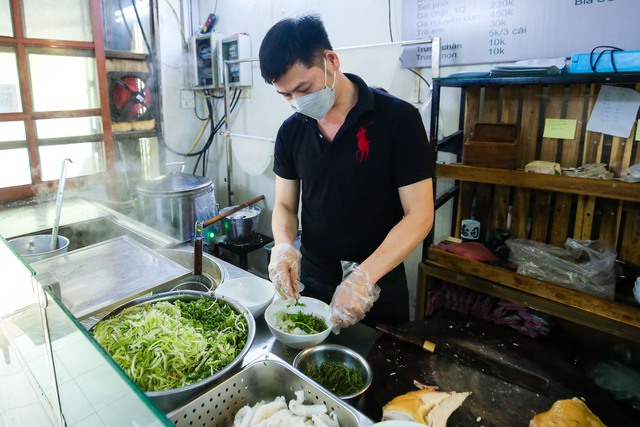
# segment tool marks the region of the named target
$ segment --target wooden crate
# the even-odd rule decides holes
[[[473,135],[463,144],[462,159],[462,163],[466,165],[507,169],[516,169],[516,156],[518,129],[514,124],[492,123],[476,123],[473,128]]]

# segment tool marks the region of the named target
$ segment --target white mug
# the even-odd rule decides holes
[[[461,238],[465,240],[472,240],[474,241],[480,239],[480,222],[476,220],[470,219],[465,219],[461,221],[461,231],[460,229]]]

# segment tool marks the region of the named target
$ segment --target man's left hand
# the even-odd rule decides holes
[[[377,285],[371,282],[368,272],[363,268],[358,266],[348,275],[336,289],[334,293],[330,306],[331,321],[333,325],[333,332],[338,334],[341,329],[352,325],[363,319],[374,303],[379,298],[380,289]]]

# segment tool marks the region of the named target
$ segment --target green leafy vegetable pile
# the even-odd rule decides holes
[[[325,322],[321,317],[311,314],[307,314],[300,310],[300,311],[293,313],[280,312],[276,315],[279,320],[278,328],[287,333],[310,335],[319,333],[324,331],[328,328]]]
[[[338,396],[346,396],[354,393],[360,390],[364,387],[365,382],[361,374],[357,369],[349,367],[342,363],[331,361],[325,361],[319,366],[311,366],[305,374]]]
[[[123,311],[96,324],[93,333],[96,340],[140,387],[143,391],[157,391],[173,389],[194,383],[212,375],[230,364],[245,346],[248,336],[248,324],[245,318],[224,301],[201,298],[193,301],[175,301],[175,305],[166,301],[136,306]]]

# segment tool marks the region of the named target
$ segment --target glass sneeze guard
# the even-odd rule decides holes
[[[53,278],[46,276],[35,279],[35,271],[15,253],[8,242],[0,235],[0,264],[3,268],[2,290],[0,296],[0,347],[2,351],[0,358],[0,425],[77,426],[173,426],[167,418],[113,361],[55,295]]]

